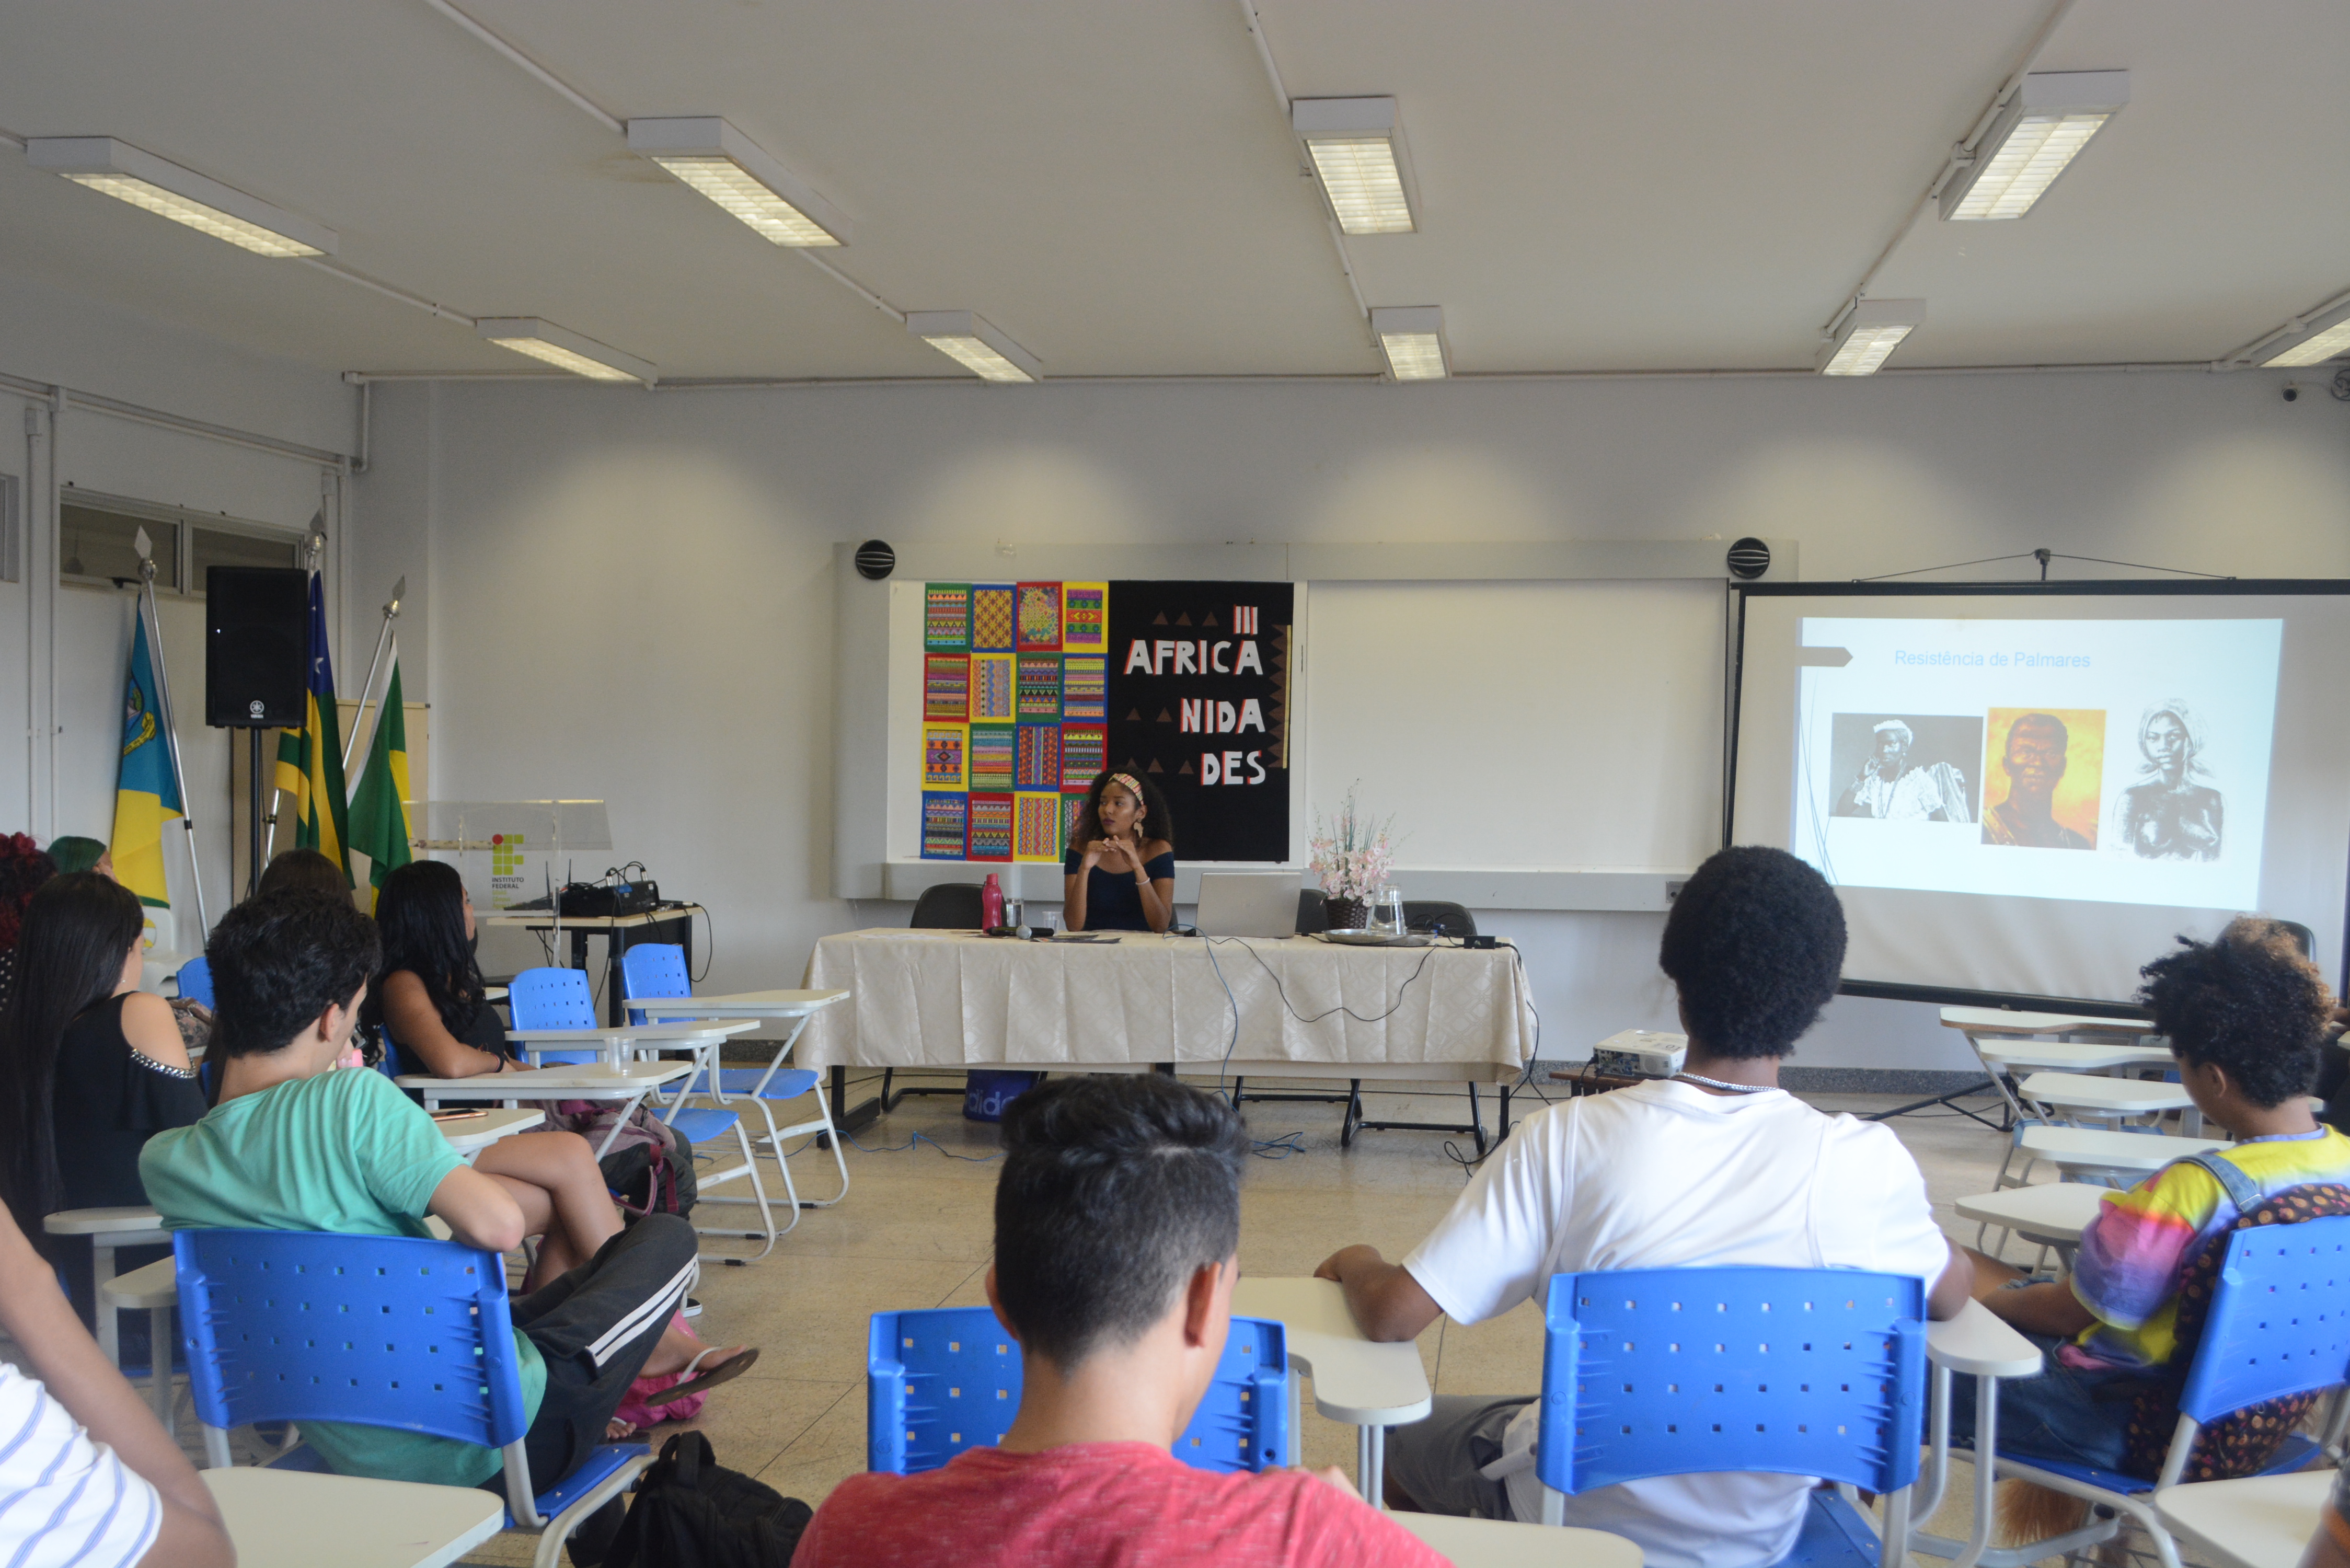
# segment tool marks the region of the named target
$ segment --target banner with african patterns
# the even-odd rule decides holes
[[[1293,584],[1267,582],[1040,582],[922,584],[921,850],[925,859],[1050,860],[1064,853],[1087,792],[1107,768],[1149,777],[1165,797],[1179,857],[1192,861],[1281,862],[1288,853]]]

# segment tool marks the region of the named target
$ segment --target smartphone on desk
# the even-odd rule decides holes
[[[441,1109],[428,1113],[436,1123],[442,1123],[485,1117],[485,1109],[474,1108],[471,1109]]]

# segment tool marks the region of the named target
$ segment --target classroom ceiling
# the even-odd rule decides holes
[[[2050,15],[2052,1],[1718,0],[1258,0],[1268,40],[1292,96],[1394,95],[1416,174],[1421,232],[1348,240],[1361,292],[1371,306],[1440,305],[1458,372],[1809,369],[1821,325],[1835,313]],[[723,115],[855,221],[854,243],[824,257],[897,309],[975,309],[1062,376],[1366,375],[1379,365],[1236,0],[456,0],[469,14],[615,117]],[[797,255],[775,247],[625,148],[624,140],[421,0],[88,0],[0,9],[0,129],[16,136],[113,135],[338,231],[341,265],[471,317],[536,315],[653,362],[665,379],[962,377],[966,373]],[[2132,99],[2028,218],[2005,223],[1918,222],[1870,291],[1929,300],[1928,321],[1893,361],[1906,367],[2210,360],[2350,286],[2349,6],[2337,0],[2077,0],[2034,68],[2128,68]],[[385,372],[535,370],[466,328],[299,263],[254,256],[37,171],[0,147],[0,268],[321,368]]]

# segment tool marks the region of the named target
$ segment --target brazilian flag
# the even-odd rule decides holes
[[[314,570],[309,581],[308,688],[304,727],[280,732],[275,787],[291,799],[296,825],[295,846],[317,849],[342,868],[348,883],[347,787],[343,773],[339,720],[324,615],[321,576]]]
[[[373,904],[373,890],[379,890],[390,871],[411,861],[411,832],[404,805],[411,794],[400,669],[395,639],[389,684],[379,711],[375,732],[348,813],[350,846],[369,857],[370,910]]]
[[[109,847],[117,881],[135,893],[144,906],[169,909],[170,901],[161,846],[162,824],[184,816],[184,808],[172,765],[154,675],[143,602],[137,610],[128,680],[116,810]]]

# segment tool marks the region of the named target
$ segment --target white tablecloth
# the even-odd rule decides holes
[[[1213,1064],[1229,1057],[1236,1071],[1319,1070],[1311,1074],[1465,1077],[1495,1082],[1516,1076],[1534,1052],[1535,1023],[1522,964],[1513,949],[1343,947],[1306,939],[1216,941],[1134,934],[1097,945],[1026,941],[893,928],[829,936],[816,943],[806,984],[848,989],[851,1001],[816,1014],[795,1049],[796,1064],[920,1067]]]

